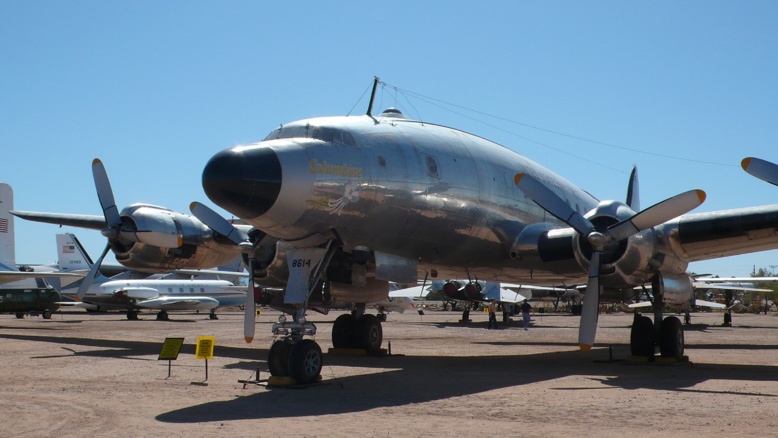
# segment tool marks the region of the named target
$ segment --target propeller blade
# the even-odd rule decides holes
[[[213,230],[225,236],[235,243],[239,245],[243,243],[250,243],[248,235],[235,227],[220,215],[207,206],[198,202],[191,202],[190,209],[193,215]]]
[[[643,230],[656,226],[688,212],[702,204],[706,198],[705,192],[701,190],[690,190],[665,200],[645,209],[626,220],[609,227],[608,232],[609,236],[615,240],[622,240]]]
[[[771,162],[760,159],[758,158],[750,157],[742,160],[741,165],[745,171],[755,177],[774,185],[778,185],[778,165]]]
[[[94,158],[92,165],[92,169],[95,185],[100,203],[103,210],[106,223],[108,227],[117,227],[121,225],[121,218],[117,207],[115,203],[113,192],[104,166],[100,159]]]
[[[545,210],[576,230],[581,235],[586,236],[594,227],[591,223],[579,213],[570,207],[568,203],[554,192],[533,177],[523,173],[518,173],[514,179],[515,183],[522,192]]]
[[[253,340],[255,332],[255,323],[256,313],[254,291],[254,265],[255,259],[249,257],[249,264],[248,268],[249,274],[248,284],[244,309],[244,337],[247,343],[251,343]]]
[[[633,166],[630,176],[627,193],[626,201],[625,203],[634,211],[640,211],[639,186],[637,166]]]
[[[78,288],[76,295],[76,301],[81,301],[92,284],[99,270],[99,268],[103,260],[107,253],[110,249],[110,243],[108,243],[102,253],[98,260],[92,265],[89,272],[84,278]]]
[[[589,351],[592,347],[594,343],[597,327],[600,292],[599,276],[600,266],[600,251],[594,251],[591,256],[589,278],[587,285],[581,316],[579,328],[579,346],[582,351]]]

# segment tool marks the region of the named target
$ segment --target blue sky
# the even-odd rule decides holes
[[[398,105],[414,117],[472,132],[512,148],[569,179],[601,199],[624,199],[630,166],[638,164],[643,207],[689,189],[705,189],[709,199],[696,212],[778,203],[778,189],[748,176],[739,168],[740,159],[751,155],[778,162],[778,30],[778,3],[766,1],[597,2],[451,1],[395,2],[218,2],[0,1],[0,180],[13,185],[17,210],[101,214],[91,175],[91,160],[97,156],[105,162],[119,207],[135,202],[146,202],[186,212],[194,199],[208,203],[200,184],[201,168],[214,153],[234,145],[258,141],[279,124],[310,117],[365,113],[367,95],[360,99],[375,75],[395,87],[506,119],[448,110],[385,87],[379,96],[376,110]],[[16,220],[18,262],[45,263],[56,261],[54,236],[64,228]],[[753,267],[778,265],[778,251],[692,264],[691,271],[746,276]],[[106,242],[97,231],[72,229],[96,258]]]

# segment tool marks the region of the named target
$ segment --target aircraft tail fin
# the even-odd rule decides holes
[[[90,269],[93,264],[92,260],[74,234],[70,233],[56,234],[58,257],[58,269],[65,272],[69,271],[78,270]]]
[[[14,219],[10,212],[13,208],[13,191],[11,185],[4,183],[0,183],[0,269],[7,270],[17,270],[15,255],[15,246]]]

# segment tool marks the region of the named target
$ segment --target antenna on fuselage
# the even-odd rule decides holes
[[[368,108],[366,115],[370,117],[375,121],[375,118],[373,118],[372,113],[373,106],[376,93],[377,87],[380,81],[379,77],[374,76],[374,82],[372,90]]]

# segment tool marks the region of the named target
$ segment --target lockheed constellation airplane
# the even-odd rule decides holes
[[[317,342],[303,337],[317,333],[315,325],[304,318],[309,298],[325,280],[332,300],[365,304],[387,298],[389,282],[412,283],[427,273],[434,279],[476,278],[480,280],[545,285],[587,283],[579,332],[579,345],[586,351],[594,344],[599,301],[645,283],[652,285],[654,319],[637,315],[631,336],[632,354],[653,357],[657,343],[663,356],[681,358],[685,352],[682,325],[677,317],[662,318],[662,302],[687,302],[693,294],[692,280],[685,270],[690,262],[778,248],[778,205],[686,215],[704,201],[705,193],[693,189],[641,211],[634,196],[625,203],[613,200],[601,201],[558,175],[506,147],[456,129],[410,119],[394,108],[374,117],[372,96],[366,116],[312,118],[282,125],[258,143],[234,147],[219,152],[208,161],[202,173],[203,190],[214,203],[240,218],[246,225],[234,225],[197,201],[189,208],[198,219],[156,207],[130,206],[118,214],[102,164],[95,159],[93,172],[105,219],[22,212],[16,214],[27,219],[102,229],[120,263],[145,263],[160,268],[216,266],[219,260],[242,250],[252,283],[285,288],[284,304],[293,309],[291,319],[281,316],[272,331],[284,337],[271,345],[267,362],[273,376],[292,376],[300,383],[313,382],[319,377],[323,356]],[[353,333],[337,342],[354,342],[372,351],[381,341],[381,325],[375,316],[359,312],[333,327],[333,333]],[[254,295],[247,294],[244,336],[249,343],[254,338]],[[144,208],[147,215],[135,217]]]

